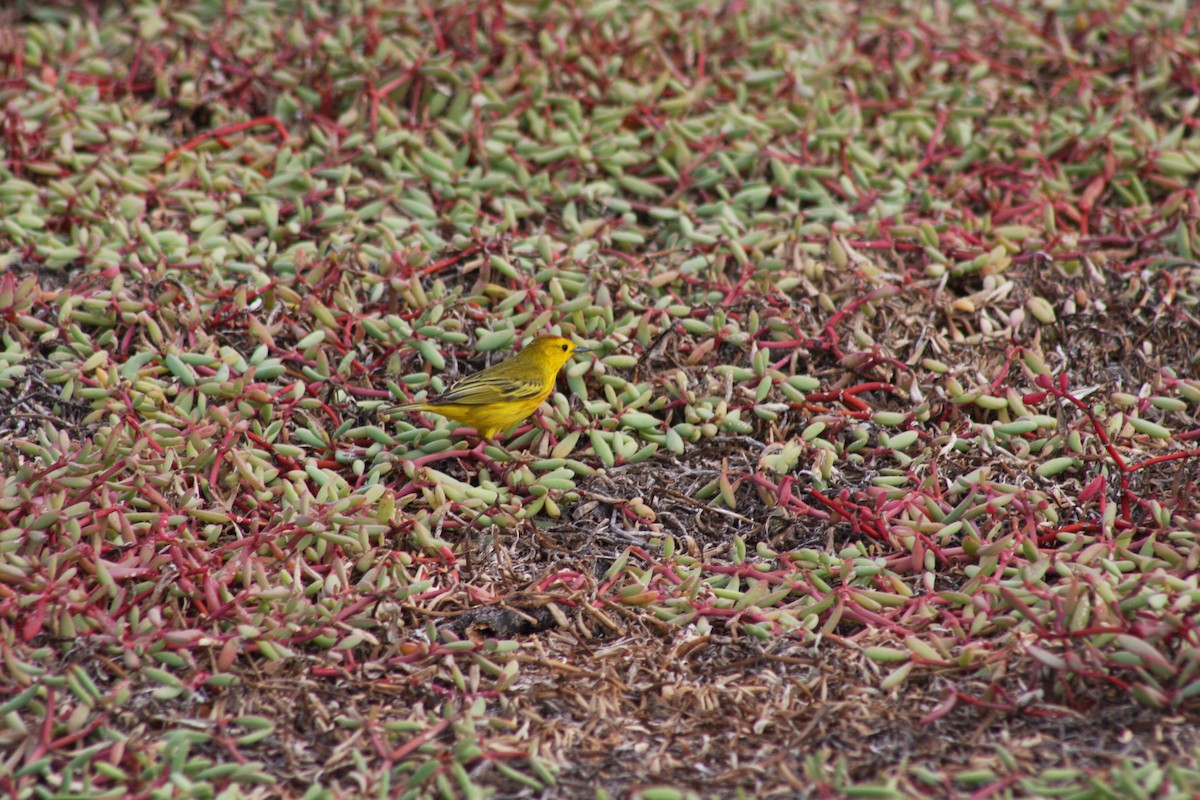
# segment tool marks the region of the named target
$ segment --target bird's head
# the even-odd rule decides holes
[[[520,354],[522,359],[533,360],[540,364],[553,365],[555,372],[572,357],[575,353],[590,352],[590,348],[583,348],[578,346],[571,340],[560,336],[543,334],[537,336],[527,344]]]

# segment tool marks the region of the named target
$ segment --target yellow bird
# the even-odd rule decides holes
[[[382,413],[417,411],[432,412],[473,427],[483,439],[491,439],[499,432],[520,422],[532,414],[553,391],[558,373],[574,353],[590,352],[590,348],[581,348],[569,339],[553,335],[539,335],[514,356],[461,380],[445,392],[424,401],[387,407]]]

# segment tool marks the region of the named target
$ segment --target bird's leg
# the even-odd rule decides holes
[[[536,458],[531,454],[525,451],[512,452],[506,448],[504,448],[510,459],[509,463],[510,468],[524,466],[532,463]]]
[[[533,444],[529,447],[515,452],[503,446],[496,442],[497,446],[504,451],[509,458],[511,464],[518,467],[530,464],[537,460],[547,456],[540,456],[532,452]],[[529,432],[526,428],[520,427],[513,434],[518,437],[523,434]],[[540,412],[535,412],[539,424],[542,420]],[[544,433],[547,429],[544,424],[541,427]]]
[[[494,460],[484,452],[484,447],[488,444],[490,440],[483,436],[475,429],[467,427],[462,427],[454,430],[451,435],[453,437],[460,437],[464,439],[476,439],[477,443],[463,454],[464,455],[482,463],[486,466],[491,466],[495,464]]]
[[[522,453],[515,453],[504,446],[496,439],[488,439],[481,436],[478,442],[470,452],[471,456],[477,460],[487,468],[493,469],[498,476],[506,478],[514,468],[528,462]],[[500,450],[505,454],[506,458],[499,460],[486,453],[485,449],[489,444]]]

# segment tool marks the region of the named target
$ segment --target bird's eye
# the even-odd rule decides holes
[[[560,346],[563,352],[567,352],[569,348],[568,349],[568,345],[564,344]]]

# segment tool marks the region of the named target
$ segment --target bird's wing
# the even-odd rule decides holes
[[[445,392],[425,402],[429,404],[448,404],[483,405],[499,401],[528,400],[535,399],[544,393],[543,383],[533,379],[502,375],[488,375],[486,371],[468,377],[453,386]]]

